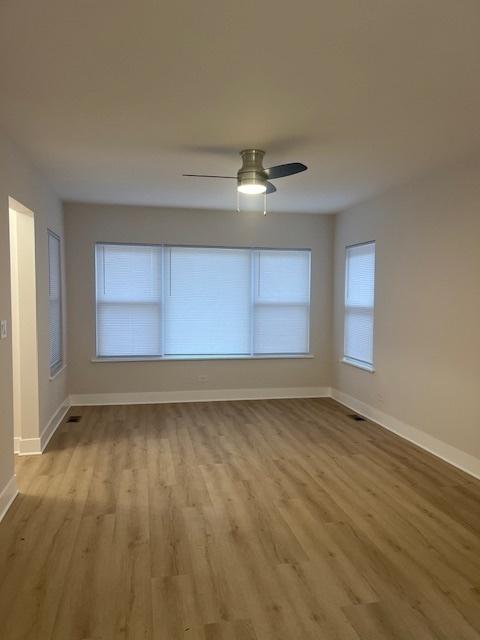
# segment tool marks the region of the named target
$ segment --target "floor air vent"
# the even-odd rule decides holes
[[[81,416],[75,415],[73,415],[69,417],[66,422],[69,423],[73,423],[78,422],[81,420]]]
[[[347,416],[356,421],[363,421],[367,420],[362,416],[357,414],[349,414],[351,415]]]

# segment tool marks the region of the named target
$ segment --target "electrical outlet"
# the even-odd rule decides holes
[[[7,320],[1,320],[0,323],[0,339],[4,339],[7,338]]]

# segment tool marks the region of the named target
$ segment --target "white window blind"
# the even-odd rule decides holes
[[[248,356],[272,354],[306,354],[309,350],[310,251],[168,246],[149,246],[98,244],[96,248],[97,314],[97,355],[101,357],[132,357],[136,356],[178,358],[192,356]]]
[[[250,304],[251,288],[250,265],[250,251],[239,249],[167,247],[166,280],[168,289],[166,293],[165,326],[165,355],[248,355],[250,351]]]
[[[48,235],[49,289],[49,358],[50,374],[53,375],[61,368],[63,359],[62,320],[61,268],[61,255],[60,238],[55,234],[49,230]]]
[[[371,242],[346,248],[345,299],[344,346],[344,356],[346,360],[371,368],[373,367],[374,308],[375,268],[375,242]]]
[[[157,246],[121,245],[101,244],[96,247],[97,334],[97,354],[101,356],[157,356],[162,354],[162,335],[160,319],[162,303],[162,248]]]
[[[254,252],[254,305],[254,352],[258,354],[293,353],[306,353],[309,349],[310,260],[310,251],[301,251],[258,250]]]

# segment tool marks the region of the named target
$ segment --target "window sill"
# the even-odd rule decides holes
[[[53,380],[61,374],[67,367],[67,363],[65,363],[61,365],[60,368],[55,371],[49,375],[49,381],[51,381]]]
[[[133,357],[97,357],[91,358],[91,363],[96,363],[131,362],[185,361],[192,361],[245,360],[258,360],[281,359],[310,359],[314,358],[314,354],[267,354],[265,355],[257,355],[253,356],[247,355],[244,356],[240,355],[216,355],[208,356],[204,355],[194,356],[196,355],[180,356],[146,357],[139,356]]]
[[[370,373],[375,373],[375,369],[374,366],[366,363],[345,357],[340,360],[341,363],[349,365],[362,370],[366,371]]]

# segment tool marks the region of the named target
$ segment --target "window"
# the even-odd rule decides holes
[[[166,280],[167,284],[165,312],[165,355],[171,356],[182,355],[210,355],[215,354],[246,355],[250,354],[250,307],[251,300],[250,251],[241,249],[221,249],[178,247],[166,247]]]
[[[290,251],[260,250],[254,252],[255,267],[254,290],[254,352],[260,354],[289,353],[306,353],[309,349],[310,295],[310,251]]]
[[[308,354],[309,347],[310,251],[231,248],[96,244],[97,357],[163,357],[167,358],[210,357],[248,357],[278,354]]]
[[[374,301],[375,273],[375,242],[368,243],[351,246],[346,248],[345,291],[344,348],[344,361],[351,364],[373,371]]]
[[[97,245],[96,251],[97,337],[97,354],[105,356],[157,356],[162,354],[162,325],[160,321],[162,302],[162,248],[153,246]]]
[[[63,362],[62,317],[61,273],[61,253],[60,238],[48,229],[48,250],[49,272],[49,355],[50,375],[53,376],[61,369]]]

